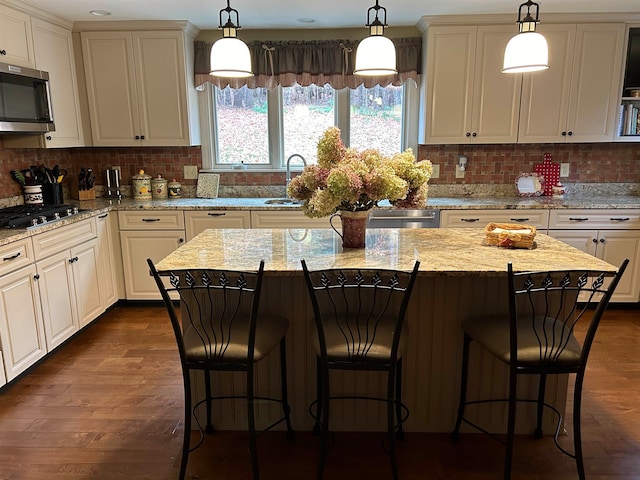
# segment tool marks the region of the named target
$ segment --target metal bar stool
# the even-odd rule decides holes
[[[268,430],[285,421],[289,438],[293,436],[290,420],[290,409],[287,396],[286,355],[285,337],[289,322],[285,318],[259,315],[258,310],[264,270],[264,261],[260,262],[258,272],[211,270],[174,270],[169,273],[171,288],[166,288],[152,261],[148,259],[148,265],[160,291],[169,315],[179,350],[183,374],[185,402],[185,426],[179,479],[184,480],[189,453],[201,445],[204,439],[204,432],[196,417],[201,437],[195,446],[190,447],[191,422],[192,414],[201,404],[206,403],[207,417],[206,433],[212,433],[212,400],[240,398],[246,399],[249,439],[249,449],[253,479],[258,480],[259,474],[256,440],[255,400],[265,400],[281,403],[284,415],[263,430]],[[254,365],[279,346],[281,383],[281,398],[259,397],[254,391]],[[246,372],[246,395],[212,396],[210,374],[214,371],[233,371]],[[204,372],[206,396],[192,407],[191,370]],[[171,293],[177,293],[181,301],[181,314],[176,313]]]
[[[393,478],[398,479],[395,451],[395,435],[402,435],[402,423],[408,418],[408,410],[402,403],[402,354],[406,345],[407,333],[404,323],[407,307],[420,263],[416,261],[411,272],[376,269],[335,269],[310,271],[303,259],[302,265],[313,309],[315,325],[312,341],[317,357],[317,397],[310,407],[310,412],[316,421],[314,431],[321,435],[321,447],[317,476],[318,480],[323,478],[327,449],[327,436],[329,428],[329,400],[343,399],[374,400],[386,403],[388,448]],[[385,398],[362,396],[330,396],[329,373],[333,370],[379,371],[387,373],[387,390]]]
[[[457,441],[462,421],[495,438],[493,434],[465,417],[465,406],[499,401],[508,402],[508,408],[504,480],[511,478],[517,401],[535,403],[537,407],[537,424],[534,435],[538,438],[542,437],[542,429],[544,406],[554,411],[558,419],[554,439],[556,446],[565,454],[575,459],[579,478],[585,480],[581,438],[581,400],[583,383],[588,357],[597,328],[615,289],[628,264],[628,260],[624,260],[616,272],[566,270],[562,271],[514,272],[512,264],[508,263],[508,296],[509,314],[501,317],[469,318],[463,322],[464,340],[459,409],[452,437]],[[470,401],[466,399],[469,362],[469,351],[471,340],[476,342],[509,367],[509,393],[506,399],[487,399]],[[573,405],[573,428],[574,454],[559,446],[558,437],[562,423],[562,417],[556,408],[545,402],[545,389],[547,376],[557,374],[576,374]],[[517,383],[518,375],[539,375],[538,399],[527,399],[517,398]],[[578,339],[575,334],[575,326],[579,321],[587,327],[585,337]]]

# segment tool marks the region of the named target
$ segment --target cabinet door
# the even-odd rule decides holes
[[[598,232],[594,230],[549,230],[549,235],[571,246],[594,256],[596,255],[597,240]]]
[[[577,26],[575,50],[572,73],[572,86],[569,104],[567,128],[571,135],[569,140],[575,142],[612,142],[618,111],[618,94],[622,64],[624,24],[586,24]]]
[[[47,353],[37,282],[35,281],[36,269],[34,264],[4,276],[0,280],[0,342],[7,381],[11,380],[27,369]]]
[[[522,78],[522,74],[505,74],[501,73],[505,48],[508,42],[516,33],[514,26],[478,26],[474,71],[471,133],[471,143],[515,143],[517,138]],[[434,120],[439,121],[439,117]]]
[[[104,310],[100,293],[100,287],[98,279],[98,265],[97,240],[93,240],[77,246],[70,250],[70,257],[72,261],[73,279],[79,323],[80,328],[82,328],[100,315]]]
[[[601,230],[598,237],[597,252],[598,257],[615,266],[619,266],[626,257],[630,260],[629,264],[617,287],[612,299],[619,302],[638,302],[640,298],[640,231],[609,231]]]
[[[133,32],[134,57],[141,126],[139,135],[144,136],[143,145],[168,146],[190,145],[189,117],[187,112],[185,55],[183,35],[181,31],[161,31],[157,32]]]
[[[251,213],[247,211],[184,211],[185,218],[186,236],[187,242],[207,228],[251,228]]]
[[[46,340],[48,351],[51,351],[79,330],[79,326],[73,277],[69,251],[65,250],[36,263],[39,277],[40,295],[42,306]]]
[[[523,75],[523,81],[518,142],[525,143],[563,142],[566,137],[567,123],[567,117],[571,84],[571,75],[575,42],[576,25],[548,24],[540,24],[540,31],[548,41],[550,69]]]
[[[477,27],[473,26],[436,26],[429,27],[427,45],[427,83],[426,116],[424,124],[424,142],[428,144],[453,143],[468,143],[470,139],[473,78],[474,74]]]
[[[117,270],[122,268],[120,265],[121,259],[116,259],[114,254],[113,235],[111,224],[111,218],[116,216],[108,212],[96,217],[97,226],[98,283],[102,306],[104,310],[118,301],[117,276]]]
[[[84,138],[82,133],[81,118],[75,69],[71,32],[59,27],[34,18],[32,22],[36,68],[47,71],[50,76],[51,99],[55,126],[55,131],[46,134],[45,147],[71,147],[84,146]]]
[[[134,137],[140,134],[140,124],[138,110],[138,101],[136,88],[132,37],[130,32],[82,32],[81,36],[93,142],[94,146],[135,146],[141,143]]]
[[[31,26],[31,19],[29,15],[4,6],[0,4],[0,62],[18,65],[28,67],[34,67]]]
[[[126,296],[127,300],[145,300],[162,299],[154,280],[150,275],[146,260],[149,258],[156,263],[175,250],[184,242],[185,235],[184,231],[121,231],[120,236],[122,249]]]

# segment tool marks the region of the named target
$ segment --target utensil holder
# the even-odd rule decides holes
[[[46,183],[42,185],[43,191],[43,199],[45,205],[60,205],[64,203],[62,183]]]

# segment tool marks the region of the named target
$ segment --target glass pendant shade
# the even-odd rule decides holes
[[[514,36],[508,43],[505,50],[502,73],[512,73],[529,72],[549,69],[548,54],[548,47],[546,39],[540,34],[534,31],[525,31]]]
[[[371,35],[360,42],[357,48],[356,55],[354,74],[366,76],[370,76],[393,75],[397,73],[396,66],[396,51],[393,42],[388,38],[382,35]]]
[[[223,77],[240,78],[253,76],[251,65],[251,56],[248,46],[242,41],[236,37],[223,37],[214,43],[211,49],[210,58],[210,75],[214,76]]]

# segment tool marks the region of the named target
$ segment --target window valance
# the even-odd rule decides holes
[[[289,86],[297,83],[303,86],[329,84],[337,90],[346,87],[355,88],[364,83],[365,87],[394,85],[399,86],[410,78],[417,82],[421,73],[422,37],[392,38],[396,48],[398,74],[393,76],[375,77],[353,76],[354,61],[358,42],[353,40],[307,41],[255,41],[248,44],[252,57],[252,65],[253,77],[240,79],[218,78],[209,75],[211,42],[195,41],[195,85],[200,86],[208,82],[222,88],[229,85],[237,89],[246,84],[251,88],[261,87],[272,88],[278,85]]]

